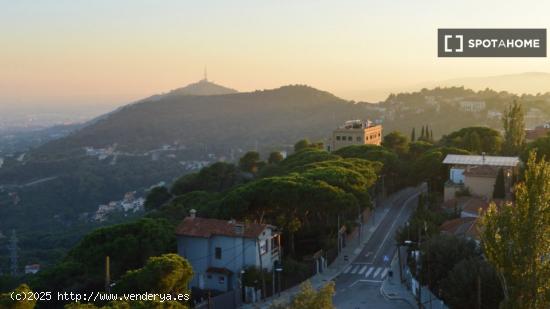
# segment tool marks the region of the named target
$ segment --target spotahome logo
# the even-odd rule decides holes
[[[546,29],[438,29],[438,57],[546,57]]]

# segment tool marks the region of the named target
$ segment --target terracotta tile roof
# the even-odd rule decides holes
[[[233,221],[214,219],[195,217],[196,218],[186,217],[178,226],[176,229],[176,235],[209,238],[213,235],[217,235],[233,237],[256,238],[267,228],[272,226],[266,224],[252,223],[246,223],[246,224]],[[239,231],[239,226],[241,227],[240,232]]]
[[[208,273],[216,273],[220,274],[231,275],[233,272],[230,270],[226,268],[210,267],[205,271]]]
[[[481,165],[477,166],[474,166],[469,168],[464,171],[464,175],[466,176],[483,177],[494,177],[496,178],[498,172],[498,168],[486,165]]]
[[[473,217],[466,217],[464,218],[458,218],[450,220],[444,222],[440,227],[441,232],[457,236],[466,236],[474,238],[479,239],[479,230],[477,226],[478,224],[477,218]]]
[[[462,211],[471,214],[478,216],[480,209],[482,213],[486,212],[489,206],[489,202],[486,201],[482,199],[474,197],[472,197],[462,206]]]

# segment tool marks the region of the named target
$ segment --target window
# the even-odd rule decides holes
[[[348,136],[348,141],[352,141],[352,136]]]
[[[222,257],[222,251],[220,247],[216,247],[215,250],[215,258],[217,259],[221,259]]]
[[[225,282],[225,277],[223,276],[219,276],[219,284],[224,284]]]
[[[359,143],[361,141],[361,137],[359,136],[357,136],[356,139]]]
[[[268,248],[267,247],[267,240],[263,239],[265,240],[260,240],[260,255],[262,255],[266,253],[267,253]]]
[[[340,140],[340,136],[336,136],[336,140],[340,141],[338,140]]]

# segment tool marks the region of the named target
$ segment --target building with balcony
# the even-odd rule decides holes
[[[353,145],[366,145],[364,144],[380,145],[382,140],[382,125],[377,125],[370,121],[356,120],[345,121],[343,125],[334,130],[328,144],[328,151],[335,151],[341,148]]]
[[[196,216],[195,210],[191,210],[190,215],[181,222],[176,229],[177,245],[178,254],[184,257],[192,264],[194,276],[190,283],[190,287],[204,290],[214,290],[224,292],[234,290],[240,290],[240,277],[244,269],[250,266],[271,271],[275,263],[280,261],[280,236],[275,227],[267,224],[237,222],[233,220],[225,220],[202,218]]]

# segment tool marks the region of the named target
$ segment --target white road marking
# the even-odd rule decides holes
[[[378,274],[382,271],[382,268],[381,267],[377,268],[377,269],[373,275],[373,278],[376,278]]]
[[[363,266],[363,269],[362,267],[358,274],[363,274],[367,268],[367,266]]]
[[[350,270],[352,267],[352,265],[348,265],[350,266],[347,266],[343,272],[345,274],[347,274]]]
[[[382,273],[381,276],[382,279],[384,279],[387,274],[389,270],[389,269],[387,266]]]
[[[372,261],[376,260],[377,257],[384,244],[391,233],[394,227],[401,215],[404,210],[409,202],[413,199],[417,197],[420,193],[415,193],[415,194],[409,197],[403,204],[395,219],[391,225],[386,235],[383,240],[380,244],[372,260]]]
[[[367,272],[365,275],[365,277],[368,277],[370,274],[375,268],[376,267],[371,267]]]
[[[352,269],[350,273],[353,274],[357,273],[357,271],[362,267],[359,265],[355,265],[353,269]]]

